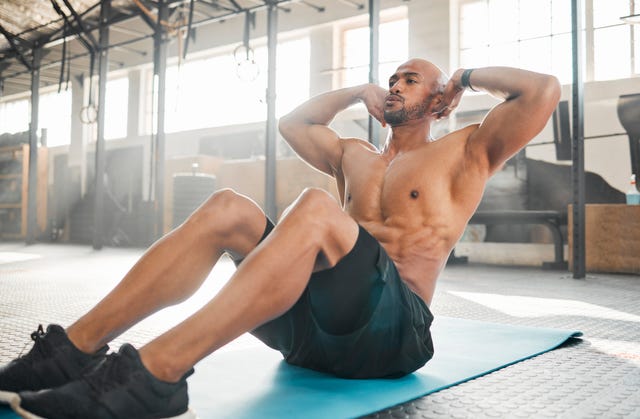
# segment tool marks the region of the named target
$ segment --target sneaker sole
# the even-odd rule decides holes
[[[20,396],[16,393],[6,392],[0,391],[0,401],[7,403],[14,411],[24,419],[47,419],[31,413],[21,408],[21,401]],[[186,412],[180,415],[172,417],[162,418],[163,419],[199,419],[193,410],[189,409]]]

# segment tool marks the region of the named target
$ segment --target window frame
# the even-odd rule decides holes
[[[640,76],[640,57],[635,56],[640,49],[636,43],[640,42],[640,38],[637,34],[640,29],[633,25],[629,25],[623,22],[598,27],[594,27],[594,21],[593,17],[594,9],[593,0],[584,0],[584,9],[585,69],[585,82],[622,79]],[[596,54],[594,41],[597,30],[625,26],[630,26],[629,35],[629,47],[630,61],[627,75],[619,77],[596,78]],[[479,48],[462,48],[462,36],[463,32],[461,8],[466,4],[481,2],[485,3],[488,10],[490,0],[458,0],[456,7],[457,51],[456,57],[458,65],[464,65],[462,56],[468,51],[472,51]],[[554,36],[566,36],[567,32],[553,33],[553,23],[551,25],[551,30],[549,35],[531,38],[518,38],[517,42],[528,41],[535,39],[549,38],[552,46]],[[629,10],[631,14],[638,13],[640,6],[640,2],[636,1],[629,4]],[[493,43],[488,35],[487,43],[484,47],[489,54],[499,44]],[[557,66],[554,61],[554,53],[551,49],[548,57],[551,61],[550,72]],[[566,84],[570,83],[564,73],[561,81]],[[521,64],[521,57],[518,57],[517,63]],[[553,22],[553,13],[549,16]],[[493,65],[487,58],[488,65]],[[491,24],[487,20],[487,25]]]
[[[345,62],[346,50],[346,37],[348,31],[369,27],[368,15],[360,15],[341,22],[335,25],[337,45],[339,51],[337,59],[338,63],[338,67],[333,69],[334,75],[333,86],[337,88],[347,87],[347,72],[351,70],[369,68],[368,58],[366,64],[362,64],[348,67]],[[380,13],[379,25],[405,20],[407,23],[407,55],[403,60],[393,61],[379,62],[379,70],[381,66],[395,63],[400,64],[409,58],[409,14],[406,5],[394,8],[382,10]],[[381,74],[379,71],[378,78],[378,84],[386,87],[388,75]],[[369,79],[367,75],[367,80],[362,82],[367,83]]]
[[[142,122],[139,127],[140,135],[155,135],[157,130],[157,118],[154,99],[157,92],[152,91],[156,78],[153,73],[153,67],[149,65],[142,69],[140,85],[142,90],[141,95],[141,108],[140,113]],[[209,49],[189,58],[183,65],[193,62],[209,60],[222,57],[232,57],[239,43],[234,43]],[[216,123],[206,126],[197,126],[175,130],[169,129],[166,133],[174,133],[205,129],[213,129],[236,125],[253,124],[267,120],[266,108],[264,114],[257,120],[252,119],[248,120],[232,122],[228,124],[222,123]],[[279,46],[284,43],[307,40],[309,56],[311,59],[312,50],[311,39],[309,29],[279,34],[277,42]],[[251,39],[250,45],[254,52],[267,46],[267,37]],[[260,63],[260,78],[262,74],[266,75],[268,68],[266,63]],[[311,75],[309,70],[307,77],[307,99],[310,90],[311,82]],[[167,68],[178,66],[178,59],[173,59],[168,62]],[[277,109],[277,114],[281,114],[282,110]],[[231,77],[238,78],[234,72]],[[167,105],[166,112],[170,109]]]

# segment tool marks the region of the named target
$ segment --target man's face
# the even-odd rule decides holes
[[[391,126],[401,125],[402,124],[412,120],[416,120],[424,118],[427,113],[429,103],[425,102],[411,104],[406,102],[406,100],[398,95],[392,94],[385,100],[384,118],[387,123]]]
[[[429,112],[429,107],[431,98],[432,82],[425,77],[425,73],[419,64],[409,61],[398,68],[396,72],[389,78],[389,93],[384,102],[384,117],[386,122],[391,126],[400,125],[410,121],[423,119]]]

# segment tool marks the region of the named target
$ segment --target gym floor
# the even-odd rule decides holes
[[[640,277],[633,275],[589,274],[585,280],[573,280],[571,273],[530,268],[480,265],[448,266],[441,277],[432,307],[433,314],[511,324],[581,330],[584,336],[555,350],[479,378],[375,414],[370,418],[525,418],[640,418]],[[30,345],[29,335],[40,324],[56,323],[67,326],[104,296],[142,254],[142,249],[106,248],[98,252],[86,246],[9,243],[0,243],[0,363],[6,363]],[[217,291],[234,270],[233,263],[223,258],[200,290],[187,302],[160,312],[140,323],[110,345],[113,350],[126,340],[139,347],[201,306]],[[257,345],[261,343],[245,334],[231,345]]]

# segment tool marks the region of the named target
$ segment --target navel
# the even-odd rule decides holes
[[[417,199],[419,196],[419,192],[416,190],[412,190],[410,194],[410,197],[413,199]]]

